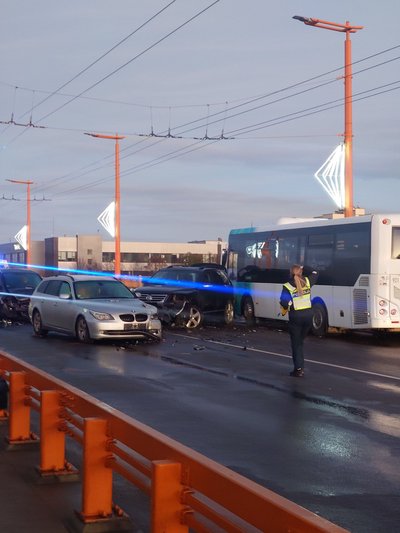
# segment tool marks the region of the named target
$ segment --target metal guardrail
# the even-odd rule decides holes
[[[9,401],[8,416],[8,443],[12,448],[35,442],[40,443],[40,460],[39,475],[48,480],[77,475],[77,471],[66,459],[66,436],[70,437],[82,445],[82,488],[81,509],[77,514],[82,525],[100,522],[106,528],[109,520],[111,530],[115,529],[115,520],[126,520],[127,516],[113,501],[113,473],[119,474],[151,497],[151,532],[156,533],[166,532],[185,533],[189,531],[208,532],[220,531],[236,533],[265,532],[313,533],[318,532],[345,533],[343,529],[290,501],[230,470],[66,383],[4,352],[0,352],[0,375],[9,383]],[[31,430],[31,408],[39,413],[40,439]]]

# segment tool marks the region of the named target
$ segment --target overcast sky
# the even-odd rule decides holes
[[[127,137],[121,141],[121,238],[126,241],[180,241],[227,238],[230,229],[252,225],[262,227],[282,217],[310,217],[333,211],[336,207],[312,175],[341,141],[344,128],[343,90],[344,34],[310,27],[292,19],[295,14],[365,27],[352,36],[353,63],[354,203],[370,212],[399,212],[400,184],[400,72],[399,1],[337,0],[333,2],[314,0],[269,2],[262,0],[202,0],[103,1],[4,0],[0,28],[0,243],[11,241],[26,221],[26,186],[9,183],[7,179],[32,180],[32,240],[51,236],[100,233],[110,239],[96,218],[114,198],[114,141],[87,137],[83,132],[116,133]],[[45,128],[2,124],[11,121]],[[169,137],[141,136],[152,132]]]

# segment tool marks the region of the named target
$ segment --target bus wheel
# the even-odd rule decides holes
[[[242,313],[244,317],[247,324],[250,325],[254,325],[255,321],[255,315],[254,304],[252,298],[248,296],[247,296],[243,298],[242,307]]]
[[[313,334],[318,337],[322,337],[326,335],[328,327],[328,318],[326,310],[324,306],[319,303],[317,303],[312,306],[313,313],[312,322],[312,326],[311,330]]]

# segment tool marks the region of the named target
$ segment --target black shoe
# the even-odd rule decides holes
[[[290,371],[290,376],[295,377],[303,377],[304,375],[304,370],[301,368],[297,369],[296,369],[291,372]]]

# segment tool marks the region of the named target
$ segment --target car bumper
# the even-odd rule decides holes
[[[158,308],[157,313],[162,323],[169,324],[174,323],[178,321],[183,321],[189,319],[189,314],[190,304],[187,300],[180,305],[168,304]]]
[[[90,335],[92,339],[134,339],[153,338],[161,339],[162,335],[162,328],[160,320],[154,320],[154,319],[149,322],[136,324],[128,323],[114,323],[110,321],[100,321],[92,322],[88,324]]]

